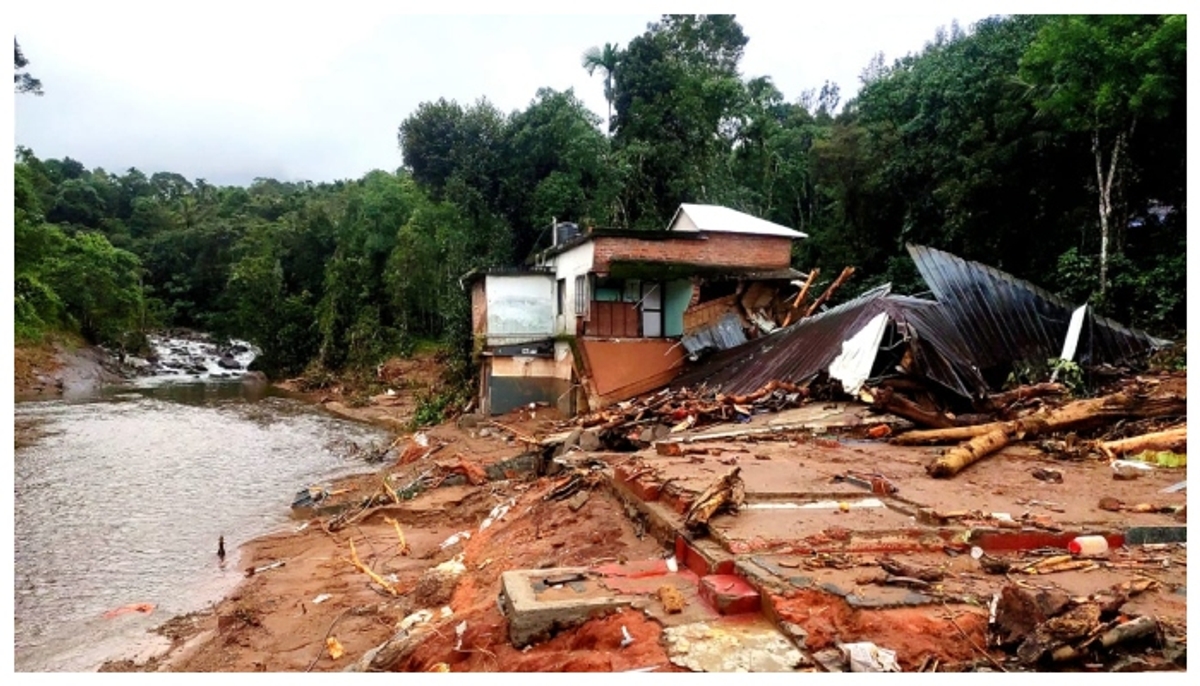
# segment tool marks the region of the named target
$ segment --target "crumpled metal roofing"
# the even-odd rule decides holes
[[[948,318],[959,331],[977,365],[983,370],[1021,362],[1043,362],[1061,355],[1071,316],[1076,307],[1045,290],[992,267],[969,261],[938,249],[909,244],[907,250]],[[1075,360],[1083,365],[1116,364],[1130,361],[1170,343],[1092,313],[1088,308]]]
[[[842,353],[844,343],[882,312],[909,337],[917,372],[961,395],[971,397],[986,392],[987,386],[965,351],[966,346],[952,324],[941,316],[936,302],[891,295],[889,284],[871,290],[848,302],[792,325],[785,329],[713,355],[675,380],[671,386],[680,387],[703,384],[727,394],[752,393],[773,379],[800,384],[824,370]]]
[[[996,269],[928,247],[909,245],[908,250],[937,301],[890,294],[890,284],[873,289],[850,301],[767,336],[714,354],[672,382],[673,388],[703,384],[727,394],[751,393],[773,380],[801,383],[824,371],[843,352],[843,345],[880,312],[886,312],[896,331],[906,339],[912,358],[910,373],[926,378],[965,398],[979,398],[991,390],[982,372],[1020,362],[1042,362],[1060,356],[1073,310],[1078,309],[1047,291]],[[1075,359],[1083,364],[1122,363],[1170,343],[1087,311]]]
[[[747,340],[743,331],[741,318],[737,314],[729,312],[716,321],[690,334],[685,334],[681,339],[682,344],[689,354],[693,354],[710,349],[725,350],[745,344]]]

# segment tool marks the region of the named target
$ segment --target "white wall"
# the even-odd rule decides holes
[[[486,277],[487,319],[488,345],[501,345],[518,343],[548,338],[554,334],[555,306],[554,278],[547,274],[494,275],[490,274]]]
[[[574,335],[576,331],[575,324],[575,280],[577,276],[588,274],[593,267],[595,246],[593,241],[587,241],[553,257],[549,261],[555,269],[555,279],[565,280],[564,307],[564,314],[560,316],[556,314],[557,299],[551,301],[552,311],[556,334]]]

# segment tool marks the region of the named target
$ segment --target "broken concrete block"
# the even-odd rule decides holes
[[[716,574],[704,576],[701,580],[700,589],[700,596],[720,613],[726,615],[749,613],[759,611],[761,604],[761,598],[759,592],[752,586],[739,576],[730,574]]]
[[[589,569],[581,567],[551,569],[506,571],[501,574],[502,587],[501,606],[509,624],[509,640],[518,649],[549,638],[559,631],[580,625],[590,620],[631,605],[638,598],[612,595],[608,590],[591,580],[575,585],[547,588],[546,579],[586,578]]]
[[[589,429],[581,433],[578,444],[581,449],[587,452],[593,452],[599,450],[602,446],[599,436],[599,432],[595,429]]]

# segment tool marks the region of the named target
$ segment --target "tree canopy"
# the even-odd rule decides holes
[[[581,68],[601,72],[612,112],[607,121],[584,106],[574,92],[539,89],[523,109],[504,113],[484,97],[466,104],[440,98],[396,117],[404,168],[326,184],[259,179],[244,187],[217,186],[168,171],[91,169],[68,157],[44,160],[19,147],[15,167],[14,272],[18,337],[66,327],[99,341],[124,342],[153,326],[190,326],[248,338],[264,349],[259,364],[271,374],[294,374],[309,368],[365,367],[426,340],[442,340],[465,365],[470,353],[469,301],[458,280],[468,269],[488,265],[518,265],[549,244],[553,220],[661,231],[681,201],[723,204],[803,231],[794,264],[835,274],[845,264],[859,268],[842,298],[887,280],[903,293],[923,290],[903,249],[907,241],[924,243],[999,267],[1126,322],[1170,336],[1185,324],[1186,122],[1186,18],[1181,16],[1085,17],[1011,16],[938,31],[922,51],[887,63],[880,55],[864,67],[861,90],[843,104],[840,86],[829,82],[789,100],[768,75],[743,75],[740,62],[749,38],[732,15],[679,15],[650,24],[642,34],[585,52]],[[17,91],[38,92],[17,44]]]

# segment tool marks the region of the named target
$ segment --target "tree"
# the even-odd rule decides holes
[[[737,135],[736,120],[747,95],[737,70],[747,38],[732,15],[667,15],[659,22],[653,23],[621,53],[614,81],[614,144],[618,168],[625,179],[626,195],[624,202],[631,225],[662,228],[681,202],[719,202],[732,192],[726,161]]]
[[[612,110],[614,98],[613,85],[613,77],[617,67],[620,53],[618,44],[605,43],[603,49],[593,46],[583,53],[582,60],[582,65],[591,77],[596,69],[600,69],[604,78],[604,95],[608,105],[608,112],[606,120],[606,133],[611,134],[612,126]]]
[[[23,54],[18,42],[14,37],[15,56],[14,60],[16,72],[14,76],[15,92],[19,94],[24,93],[31,93],[38,96],[43,95],[42,85],[39,79],[35,78],[27,72],[22,71],[29,63],[27,59]]]
[[[1186,16],[1089,15],[1057,17],[1046,24],[1021,59],[1019,76],[1027,84],[1037,110],[1069,130],[1088,134],[1094,166],[1100,233],[1099,291],[1102,297],[1107,289],[1110,252],[1121,250],[1120,240],[1113,242],[1128,219],[1121,207],[1123,187],[1128,171],[1132,139],[1140,120],[1161,117],[1185,82],[1186,42]]]

